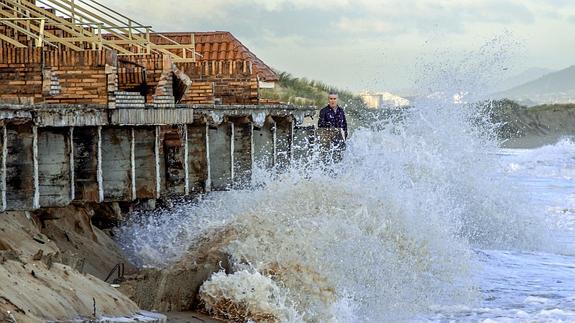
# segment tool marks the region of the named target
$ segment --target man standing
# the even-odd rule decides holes
[[[337,103],[338,98],[338,94],[334,92],[329,92],[329,104],[320,111],[320,115],[317,128],[322,129],[318,131],[323,148],[323,150],[330,153],[332,160],[337,162],[341,160],[343,151],[345,148],[345,140],[347,139],[348,135],[347,123],[344,111]],[[328,128],[325,130],[320,128]]]

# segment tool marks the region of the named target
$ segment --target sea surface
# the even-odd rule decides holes
[[[566,138],[554,144],[532,149],[502,149],[496,153],[501,167],[500,176],[510,179],[514,189],[524,190],[529,197],[529,207],[544,218],[540,225],[549,228],[553,247],[549,250],[532,251],[528,250],[475,249],[474,253],[479,262],[480,267],[475,274],[481,294],[481,301],[476,306],[458,305],[435,308],[435,314],[417,318],[423,321],[452,321],[517,322],[575,322],[575,142],[571,139]]]
[[[386,120],[354,131],[342,162],[333,164],[314,153],[307,160],[295,161],[285,173],[256,168],[253,174],[252,189],[211,193],[194,202],[181,202],[170,209],[138,214],[117,232],[118,241],[135,262],[144,267],[166,268],[194,253],[199,241],[212,240],[231,259],[234,274],[217,273],[201,288],[207,304],[221,298],[244,304],[252,315],[270,315],[284,322],[481,321],[575,322],[575,142],[567,137],[552,145],[531,149],[504,149],[496,136],[496,126],[488,123],[472,106],[435,98],[411,109],[397,120]]]

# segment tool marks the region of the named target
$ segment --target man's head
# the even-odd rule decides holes
[[[336,92],[332,91],[329,94],[328,98],[329,106],[333,108],[337,107],[338,95]]]

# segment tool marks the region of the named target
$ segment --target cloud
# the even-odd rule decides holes
[[[369,20],[367,19],[342,17],[336,24],[339,29],[346,32],[351,33],[363,33],[367,32],[370,33],[374,32],[379,33],[385,33],[392,32],[396,29],[392,24],[382,20],[374,19]]]
[[[455,53],[474,49],[481,43],[506,30],[512,31],[515,37],[525,44],[525,56],[533,66],[554,67],[549,64],[571,64],[575,49],[568,35],[575,33],[575,0],[320,0],[211,0],[207,1],[151,0],[98,0],[146,25],[151,24],[156,31],[199,31],[222,30],[230,31],[266,62],[289,71],[321,79],[334,79],[326,65],[335,66],[341,71],[341,82],[359,83],[363,75],[370,74],[372,79],[384,74],[387,82],[397,83],[398,78],[405,78],[406,70],[410,68],[415,60],[430,53],[433,48],[451,48]],[[362,72],[354,71],[361,66]]]

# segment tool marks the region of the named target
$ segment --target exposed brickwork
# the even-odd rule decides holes
[[[140,92],[143,90],[142,85],[146,83],[146,69],[137,65],[119,62],[118,74],[119,82],[119,90],[124,91],[135,91]]]
[[[240,104],[258,104],[259,100],[258,91],[258,83],[257,79],[242,80],[221,78],[216,80],[214,88],[215,88],[214,93],[216,100],[221,99],[220,103],[225,105]]]
[[[115,63],[115,54],[111,51],[84,51],[80,52],[64,51],[45,51],[41,49],[16,48],[0,50],[0,99],[5,102],[38,103],[95,104],[106,105],[108,101],[109,84],[113,89],[114,85],[108,83],[115,81],[107,75],[115,73],[112,65]]]
[[[147,103],[154,103],[154,96],[160,95],[173,95],[173,92],[170,94],[171,89],[169,90],[165,88],[168,77],[171,77],[172,64],[165,56],[158,54],[151,54],[139,56],[123,57],[119,62],[119,67],[120,89],[127,91],[137,91],[145,95]],[[136,81],[139,78],[141,82],[138,88],[135,83],[131,83],[131,81]],[[123,82],[128,80],[128,84]]]
[[[60,84],[61,89],[60,94],[44,98],[46,103],[85,104],[93,104],[106,105],[108,102],[108,83],[109,81],[108,74],[115,74],[115,70],[105,67],[114,65],[115,54],[110,51],[93,51],[89,50],[80,52],[64,51],[56,51],[44,52],[45,59],[45,66],[50,67],[52,72],[57,78]],[[114,78],[110,78],[110,82],[115,82]]]
[[[199,81],[193,81],[191,86],[185,94],[180,103],[189,104],[214,104],[214,82],[205,81],[207,82]]]
[[[5,48],[0,50],[0,97],[4,102],[15,103],[32,103],[41,102],[43,98],[42,54],[41,50],[31,49],[17,49]]]
[[[186,63],[180,63],[176,65],[191,78],[192,82],[211,82],[214,84],[213,93],[214,100],[219,104],[259,104],[258,83],[258,79],[252,72],[252,66],[250,62],[246,61],[202,61],[204,62]],[[190,91],[195,91],[193,87]],[[193,96],[193,93],[188,94]]]
[[[108,105],[111,109],[116,107],[116,93],[124,93],[131,98],[131,93],[138,93],[144,96],[144,104],[152,104],[159,108],[173,107],[175,103],[194,104],[221,104],[225,105],[240,104],[259,104],[259,80],[273,80],[278,79],[274,72],[228,32],[190,33],[170,33],[164,34],[182,44],[190,44],[195,37],[196,51],[203,56],[197,56],[198,61],[191,63],[172,63],[171,59],[165,55],[157,53],[147,55],[125,56],[117,57],[116,50],[87,50],[79,52],[68,50],[61,50],[48,45],[40,49],[34,49],[35,43],[5,25],[0,25],[0,32],[11,36],[31,47],[22,49],[0,41],[2,48],[0,54],[0,100],[5,102],[26,103],[77,104],[89,104]],[[47,26],[46,30],[63,37],[71,36],[56,26]],[[151,35],[151,41],[160,44],[170,44],[170,41],[156,35]],[[181,49],[174,49],[178,54],[182,54]],[[132,105],[129,99],[123,105]],[[84,48],[91,47],[85,42]]]

